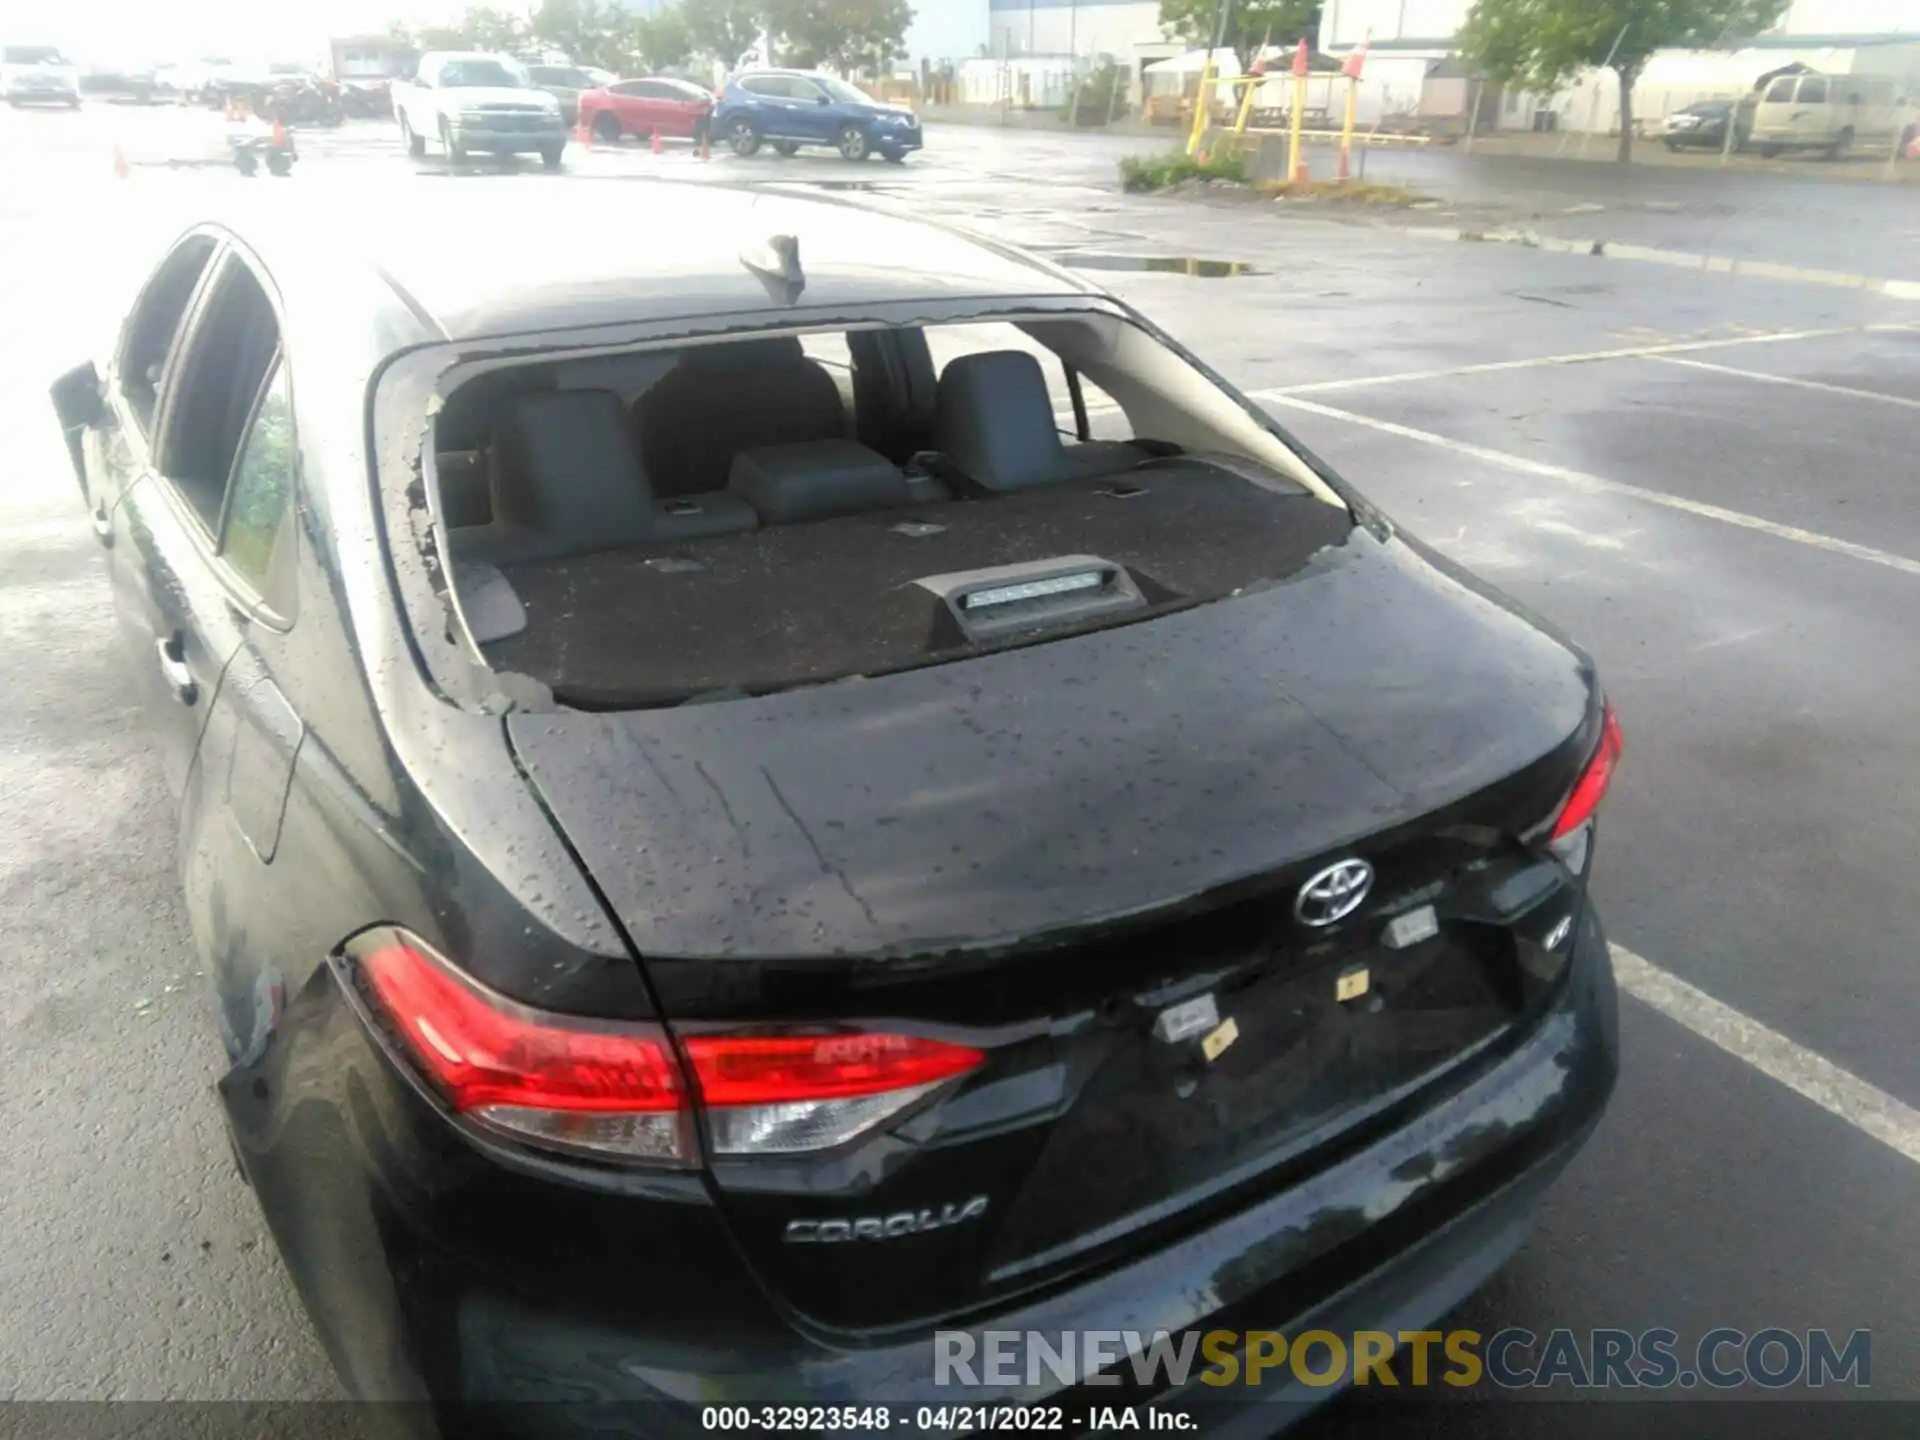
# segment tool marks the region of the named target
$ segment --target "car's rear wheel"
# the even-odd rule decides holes
[[[616,144],[622,139],[623,128],[617,116],[603,112],[593,122],[593,134],[596,139],[606,144]]]
[[[557,171],[561,169],[564,151],[564,146],[552,146],[541,151],[541,157],[544,168],[548,171]]]
[[[863,161],[867,159],[871,148],[867,135],[858,125],[848,124],[840,130],[838,138],[838,149],[843,158],[850,161]]]
[[[1826,150],[1826,157],[1830,160],[1837,160],[1845,156],[1852,144],[1854,137],[1853,129],[1849,127],[1844,129],[1831,146]]]
[[[1674,139],[1666,139],[1664,142],[1667,149],[1673,153],[1678,153],[1681,147],[1678,141]]]
[[[1762,144],[1759,148],[1759,152],[1764,159],[1776,159],[1782,152],[1782,147],[1776,144]]]
[[[403,111],[398,117],[402,136],[410,155],[417,158],[425,155],[426,139],[413,131],[406,115]]]
[[[730,123],[727,130],[729,144],[736,155],[749,158],[758,151],[761,143],[761,136],[757,126],[750,118],[740,117]]]
[[[780,156],[789,157],[795,155],[800,147],[798,143],[793,141],[772,141],[772,147]]]

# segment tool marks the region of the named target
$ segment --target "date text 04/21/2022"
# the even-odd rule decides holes
[[[897,1429],[907,1433],[978,1433],[982,1432],[1077,1433],[1091,1431],[1143,1431],[1179,1433],[1195,1430],[1196,1422],[1183,1411],[1155,1407],[1095,1406],[1073,1413],[1058,1405],[922,1405],[911,1408],[877,1404],[838,1406],[707,1406],[702,1409],[702,1428],[710,1431],[881,1432]]]

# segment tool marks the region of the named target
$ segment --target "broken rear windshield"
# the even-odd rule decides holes
[[[1349,513],[1270,431],[1149,334],[1108,314],[815,332],[492,366],[451,385],[433,429],[433,532],[452,574],[447,600],[486,666],[536,682],[562,704],[601,709],[713,700],[896,671],[1142,620],[1279,581],[1351,529]]]

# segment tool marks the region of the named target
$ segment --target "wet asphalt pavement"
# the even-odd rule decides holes
[[[1908,1107],[1920,1107],[1920,983],[1912,949],[1920,903],[1920,302],[1838,284],[1444,240],[1268,207],[1121,196],[1112,168],[1139,140],[938,128],[907,166],[852,169],[830,156],[698,163],[682,150],[571,153],[567,177],[409,163],[389,127],[368,125],[310,139],[292,180],[251,182],[156,162],[203,145],[205,131],[168,112],[0,115],[1,432],[9,461],[0,497],[0,955],[0,1398],[319,1398],[337,1393],[246,1191],[233,1175],[210,1092],[220,1051],[175,896],[169,810],[112,628],[106,586],[43,395],[55,367],[86,352],[106,272],[160,224],[154,212],[240,184],[336,187],[343,204],[431,203],[431,179],[502,186],[503,203],[537,203],[538,188],[662,171],[691,178],[875,187],[875,196],[1079,259],[1245,389],[1405,526],[1567,629],[1596,655],[1626,729],[1627,755],[1605,817],[1596,893],[1614,941]],[[1713,1327],[1871,1330],[1874,1397],[1920,1399],[1920,1149],[1904,1154],[1703,1038],[1685,1014],[1624,997],[1620,1092],[1598,1134],[1549,1199],[1536,1238],[1453,1322],[1479,1330],[1667,1326],[1690,1342]],[[1639,225],[1642,242],[1720,255],[1732,230],[1750,259],[1920,279],[1915,190],[1778,174],[1534,176],[1536,162],[1437,169],[1451,157],[1416,156],[1431,182],[1495,188],[1516,211],[1586,189],[1581,225]],[[1562,1407],[1514,1404],[1473,1411],[1472,1434],[1518,1437],[1562,1429]],[[1317,1436],[1371,1434],[1381,1415],[1363,1399],[1312,1421]],[[1240,272],[1207,279],[1141,266],[1193,258],[1240,262]],[[111,179],[115,139],[134,175]]]

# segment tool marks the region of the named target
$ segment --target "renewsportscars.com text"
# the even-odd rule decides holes
[[[1297,1383],[1309,1386],[1360,1385],[1469,1388],[1486,1382],[1501,1388],[1689,1388],[1870,1386],[1871,1333],[1857,1329],[1840,1338],[1826,1330],[1713,1328],[1686,1344],[1675,1330],[1555,1329],[1542,1336],[1516,1326],[1487,1335],[1470,1330],[1332,1332],[1216,1331],[936,1332],[934,1384],[959,1388],[1091,1384],[1253,1386]]]

